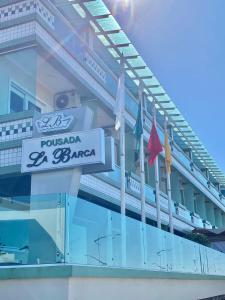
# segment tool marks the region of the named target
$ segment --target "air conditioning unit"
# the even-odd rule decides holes
[[[57,110],[61,110],[69,108],[76,107],[78,106],[80,101],[79,96],[76,91],[77,90],[69,90],[71,91],[66,91],[55,94],[54,99],[54,109]]]

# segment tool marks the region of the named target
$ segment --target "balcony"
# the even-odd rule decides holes
[[[199,215],[195,213],[190,212],[185,206],[179,203],[173,202],[174,198],[172,201],[172,211],[174,215],[191,224],[195,227],[203,228],[204,226],[203,221]],[[136,174],[130,173],[126,177],[126,192],[132,195],[137,198],[140,198],[140,178]],[[120,187],[120,168],[116,165],[116,170],[112,173],[106,173],[97,175],[97,177],[102,179],[102,180],[115,185],[116,187]],[[155,192],[153,188],[149,185],[145,183],[145,194],[146,202],[151,205],[155,206]],[[160,197],[161,209],[168,213],[168,196],[164,193],[160,191]],[[208,228],[212,228],[208,221]]]
[[[225,275],[225,254],[174,235],[120,214],[82,199],[62,194],[56,195],[42,195],[9,199],[7,198],[1,199],[0,212],[0,264],[5,266],[12,265],[21,265],[68,264],[123,268],[174,273],[205,275]]]
[[[14,132],[7,135],[2,135],[0,138],[0,168],[1,166],[0,174],[4,174],[16,172],[19,172],[20,168],[21,152],[21,140],[25,138],[32,138],[32,121],[33,113],[30,111],[25,111],[20,113],[0,116],[0,128],[6,128],[10,126],[24,126],[24,130],[15,134]],[[218,191],[212,186],[208,189],[206,178],[195,168],[193,174],[191,174],[190,167],[190,161],[180,152],[174,147],[174,152],[175,159],[179,160],[179,163],[189,172],[192,177],[192,181],[195,178],[207,191],[215,201],[224,207],[224,197],[220,201]],[[114,172],[100,174],[96,174],[93,176],[117,188],[120,188],[120,169],[117,165]],[[136,198],[140,198],[140,177],[134,174],[130,174],[127,178],[126,192]],[[185,222],[192,223],[196,227],[203,227],[202,221],[195,218],[191,218],[190,213],[186,208],[185,212],[181,209],[176,209],[173,205],[173,210],[174,214],[182,218]],[[154,189],[146,183],[145,188],[146,202],[151,205],[155,205],[155,198]],[[167,212],[168,204],[167,195],[161,193],[161,200],[162,208]],[[159,131],[161,139],[163,138],[163,133]],[[210,226],[205,223],[208,229]],[[173,199],[175,204],[176,199]]]
[[[20,168],[21,152],[21,138],[28,138],[32,137],[32,119],[33,113],[29,111],[26,111],[16,114],[1,116],[0,121],[0,128],[7,128],[7,126],[24,126],[25,123],[24,131],[20,133],[0,137],[0,158],[1,174],[3,174],[15,172],[19,172]],[[126,188],[126,192],[130,194],[136,198],[140,198],[140,177],[132,173],[126,178],[127,182]],[[120,187],[120,169],[117,165],[114,172],[99,174],[94,175],[94,176],[115,187],[118,188]],[[146,202],[154,206],[155,204],[155,198],[154,189],[150,186],[146,184],[145,187]],[[173,205],[173,212],[179,216],[182,216],[184,221],[191,223],[190,213],[187,209],[185,215],[182,215],[177,211]],[[162,208],[167,212],[168,204],[167,195],[161,193],[161,200]],[[203,227],[193,222],[192,222],[194,226],[199,227]],[[172,199],[175,201],[177,199]],[[29,126],[25,125],[28,124]]]
[[[32,121],[33,113],[30,111],[25,111],[20,113],[0,116],[0,128],[6,128],[10,126],[17,126],[22,124],[26,125],[29,121],[29,126],[24,128],[24,132],[16,134],[12,132],[12,134],[6,135],[2,135],[0,139],[0,150],[6,152],[13,147],[19,154],[21,147],[21,138],[28,138],[32,137]],[[225,205],[224,196],[220,200],[219,193],[213,185],[209,188],[208,187],[207,180],[201,172],[195,167],[193,173],[190,169],[190,160],[181,152],[176,148],[174,148],[173,153],[174,156],[179,162],[185,170],[187,170],[191,177],[197,181],[208,193],[220,203],[220,205]],[[116,174],[110,173],[112,174],[104,174],[113,180],[113,182],[119,184],[120,180],[118,176],[118,171],[116,171]],[[163,132],[159,129],[160,138],[163,139]],[[18,156],[17,161],[21,158]],[[9,159],[10,162],[10,156]]]

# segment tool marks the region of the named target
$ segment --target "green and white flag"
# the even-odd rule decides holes
[[[143,129],[142,118],[141,109],[142,111],[141,103],[139,103],[138,112],[138,113],[135,126],[134,131],[135,136],[136,140],[136,148],[135,150],[139,152],[140,150],[140,142],[141,136],[143,133]]]

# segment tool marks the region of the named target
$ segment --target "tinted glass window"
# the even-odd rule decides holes
[[[24,110],[24,99],[20,96],[19,95],[12,91],[11,90],[10,97],[10,111],[13,112],[19,112]]]
[[[28,110],[36,111],[40,113],[41,113],[41,109],[37,106],[31,102],[28,102]]]

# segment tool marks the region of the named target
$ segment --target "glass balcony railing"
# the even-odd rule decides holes
[[[65,198],[60,195],[37,195],[39,196],[10,198],[0,198],[0,265],[41,264],[53,264],[64,261],[64,237],[65,215]]]
[[[67,249],[68,249],[66,261],[69,263],[87,265],[117,267],[122,267],[155,271],[176,272],[202,274],[221,275],[225,273],[225,254],[203,246],[169,233],[127,217],[121,216],[120,214],[88,202],[84,200],[75,198],[69,196],[67,200],[70,204],[67,216],[69,221],[68,224]]]
[[[82,199],[62,194],[56,195],[43,195],[11,199],[2,197],[0,204],[0,265],[56,264],[55,263],[139,269],[153,271],[174,272],[190,274],[225,275],[225,254],[174,235],[120,214]]]

